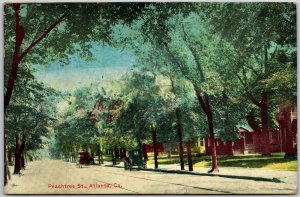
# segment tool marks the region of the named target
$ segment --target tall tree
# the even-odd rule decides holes
[[[282,105],[290,103],[295,103],[296,80],[296,6],[292,3],[286,3],[282,4],[274,3],[247,3],[243,4],[220,4],[212,6],[212,9],[217,10],[216,12],[208,13],[208,17],[216,31],[218,31],[224,39],[232,45],[233,53],[227,55],[228,60],[233,62],[230,74],[235,76],[243,87],[245,96],[252,102],[256,109],[260,111],[259,121],[255,120],[256,118],[251,113],[249,119],[253,128],[261,130],[263,148],[262,152],[265,156],[270,154],[269,145],[269,135],[271,122],[270,111],[273,105]],[[229,14],[231,12],[230,17],[223,17]],[[283,84],[287,85],[283,88]]]
[[[19,74],[24,77],[18,79],[16,83],[15,93],[10,106],[9,106],[5,117],[6,135],[8,142],[7,146],[15,150],[15,173],[19,173],[20,169],[25,167],[24,156],[26,150],[35,150],[41,147],[43,143],[41,139],[42,136],[47,136],[49,132],[47,126],[51,125],[55,119],[55,113],[56,111],[53,103],[57,94],[53,89],[45,87],[44,85],[34,80],[32,72],[34,71],[28,67],[22,67]]]
[[[215,35],[211,32],[207,23],[203,21],[202,13],[195,13],[191,12],[188,16],[176,15],[158,25],[166,31],[158,31],[156,36],[152,43],[157,50],[167,58],[169,66],[171,65],[181,73],[192,85],[199,105],[206,117],[207,121],[207,126],[210,139],[212,160],[212,167],[210,172],[217,171],[218,169],[217,164],[215,138],[215,127],[219,125],[220,120],[219,111],[219,104],[223,99],[225,81],[230,79],[229,77],[221,78],[222,74],[215,63],[219,60],[218,55],[222,55],[218,50],[218,45],[220,41],[219,37]],[[236,133],[236,129],[231,131],[232,133]],[[225,92],[229,93],[229,88]],[[234,121],[229,121],[233,124],[234,124]]]
[[[130,75],[124,88],[123,93],[125,95],[122,99],[124,103],[122,107],[117,111],[116,119],[115,122],[117,131],[124,133],[133,137],[136,144],[141,148],[143,142],[150,138],[151,135],[154,148],[155,165],[156,169],[158,167],[157,156],[158,153],[157,146],[158,120],[160,116],[159,115],[159,109],[163,102],[159,96],[158,93],[160,90],[155,82],[156,78],[154,74],[149,71],[136,69],[137,70],[132,71]],[[132,121],[128,122],[128,119],[132,119]]]

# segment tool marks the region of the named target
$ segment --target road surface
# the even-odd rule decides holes
[[[146,171],[126,171],[120,168],[107,167],[103,166],[92,166],[79,168],[73,163],[56,160],[45,159],[45,160],[30,162],[24,171],[22,171],[22,175],[12,175],[12,178],[4,190],[6,194],[289,194],[296,188],[296,184],[286,183],[280,183],[246,180],[218,177],[203,176],[180,174],[175,174]]]

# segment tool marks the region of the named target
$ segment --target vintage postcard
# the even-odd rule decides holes
[[[296,3],[292,2],[113,2],[19,2],[4,3],[4,132],[4,194],[11,194],[224,194],[297,194],[297,50]]]

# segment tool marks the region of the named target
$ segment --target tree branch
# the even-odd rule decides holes
[[[264,74],[268,73],[268,60],[269,62],[268,57],[268,52],[266,44],[264,46],[264,65],[263,63],[264,67]]]
[[[236,73],[236,75],[241,84],[243,85],[245,89],[247,89],[247,85],[246,82],[244,82],[240,76]]]
[[[256,99],[255,98],[248,90],[248,88],[246,82],[245,83],[237,73],[236,75],[237,77],[241,83],[244,87],[245,88],[247,97],[256,105],[260,107],[261,105],[261,103]]]
[[[200,80],[203,82],[205,82],[205,79],[204,74],[202,69],[201,64],[196,52],[190,45],[190,43],[188,39],[187,40],[187,35],[184,28],[184,26],[182,23],[183,34],[184,34],[183,38],[186,43],[187,46],[191,52],[195,60],[195,62],[197,66],[200,77]]]
[[[249,92],[247,90],[246,94],[247,96],[253,103],[254,104],[259,107],[261,107],[261,103]]]
[[[203,98],[200,93],[200,88],[196,85],[193,84],[193,85],[196,95],[197,98],[199,103],[200,103],[201,107],[205,114],[207,114],[208,110],[207,112],[207,107],[205,103]]]
[[[176,94],[175,85],[174,81],[172,77],[173,76],[168,77],[170,78],[171,84],[172,89],[174,94]]]
[[[276,47],[270,58],[271,61],[273,58],[274,58],[278,48],[278,46],[276,46]]]
[[[250,70],[257,76],[259,76],[259,75],[258,71],[254,69],[254,68],[250,66],[244,65],[244,66]]]
[[[177,66],[180,70],[181,72],[184,76],[186,78],[192,82],[193,80],[189,77],[188,73],[184,71],[181,65],[179,64],[177,59],[176,58],[169,49],[168,45],[166,44],[168,43],[164,43],[164,45],[166,49],[166,50],[168,53],[169,57],[171,57],[171,62]]]
[[[25,149],[26,137],[24,132],[23,131],[21,142],[21,144],[19,148],[19,152],[22,153],[23,153],[24,149]]]
[[[56,26],[64,20],[67,15],[67,13],[64,13],[61,17],[48,28],[43,34],[28,46],[23,52],[20,56],[20,58],[19,56],[20,62],[28,52],[37,44],[51,32]]]
[[[245,84],[247,85],[247,81],[246,83],[247,80],[246,71],[244,66],[240,66],[242,67],[242,70],[243,76],[245,80]]]
[[[258,64],[261,65],[262,63],[262,62],[256,53],[255,55],[254,53],[254,57]]]

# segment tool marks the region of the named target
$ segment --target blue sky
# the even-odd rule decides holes
[[[71,61],[69,65],[61,66],[57,63],[53,63],[46,67],[38,65],[35,66],[36,70],[36,75],[37,79],[54,88],[60,90],[65,90],[72,91],[81,86],[88,85],[93,82],[107,81],[118,78],[132,67],[135,63],[135,57],[133,52],[126,51],[107,46],[93,44],[92,50],[91,51],[94,57],[92,61],[87,62],[80,58],[78,54],[74,54],[71,58]]]

